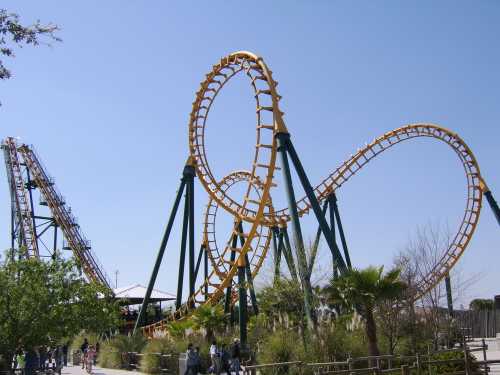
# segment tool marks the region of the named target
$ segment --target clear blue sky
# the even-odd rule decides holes
[[[382,2],[298,1],[207,2],[81,1],[3,1],[2,7],[19,13],[25,23],[38,19],[59,24],[63,41],[52,48],[25,48],[17,52],[17,58],[5,61],[13,69],[13,79],[0,83],[0,136],[20,136],[24,142],[34,144],[62,193],[66,196],[99,257],[110,275],[119,268],[119,285],[147,281],[187,154],[187,123],[192,101],[200,81],[219,58],[235,50],[251,50],[263,56],[277,78],[288,128],[313,183],[320,180],[361,145],[384,132],[411,122],[433,122],[454,130],[470,145],[492,190],[500,197],[498,142],[500,138],[500,48],[500,3],[496,1],[386,1]],[[370,165],[339,192],[340,205],[355,265],[390,264],[395,253],[404,246],[416,227],[431,222],[447,223],[455,230],[465,205],[465,179],[457,157],[445,145],[429,140],[420,140],[397,147]],[[209,159],[218,177],[236,168],[249,169],[254,140],[254,111],[250,89],[241,81],[227,87],[214,106],[211,131],[207,137]],[[486,205],[476,234],[460,264],[465,274],[482,274],[470,295],[488,297],[499,293],[500,238],[498,226]],[[157,285],[160,290],[175,291],[180,226],[175,227]],[[1,172],[0,192],[0,249],[9,247],[9,200],[5,172]],[[197,240],[206,194],[197,186]],[[311,237],[315,229],[305,223],[306,237]]]

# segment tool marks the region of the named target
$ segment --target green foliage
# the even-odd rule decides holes
[[[332,306],[340,303],[345,309],[350,310],[355,306],[358,313],[365,317],[367,310],[373,310],[377,302],[392,299],[401,296],[405,289],[405,284],[399,280],[400,270],[396,269],[390,270],[384,276],[383,271],[383,267],[368,267],[362,270],[354,269],[345,274],[337,279],[331,281],[330,285],[324,288],[323,293],[327,298],[327,302]]]
[[[257,359],[259,363],[264,364],[283,362],[302,361],[306,358],[306,354],[301,339],[297,333],[293,331],[285,330],[279,330],[269,334],[263,344],[263,349],[258,354]],[[284,366],[280,368],[264,369],[261,372],[265,375],[297,374],[300,373],[298,368],[294,366]]]
[[[191,321],[193,324],[193,328],[198,329],[204,329],[206,333],[206,337],[208,341],[211,341],[215,333],[221,332],[225,326],[226,320],[222,306],[220,305],[211,306],[207,305],[202,305],[196,309],[191,317]]]
[[[494,309],[494,300],[490,299],[475,299],[470,302],[469,307],[472,310],[481,311],[486,310],[490,310]]]
[[[104,340],[100,340],[99,335],[95,333],[87,331],[88,330],[82,330],[75,336],[71,342],[71,343],[70,347],[72,351],[79,350],[84,341],[86,337],[89,343],[89,344],[94,345],[98,342],[100,343]]]
[[[259,303],[259,307],[263,314],[267,316],[275,328],[278,325],[289,327],[293,327],[302,324],[305,314],[303,293],[299,283],[294,280],[282,278],[277,280],[271,285],[264,287],[258,295]],[[313,301],[316,307],[317,299]]]
[[[169,372],[176,373],[178,365],[178,358],[176,354],[179,351],[175,341],[168,337],[163,338],[153,339],[149,341],[143,351],[144,356],[142,357],[141,364],[141,371],[153,374],[160,373],[161,369],[168,368]],[[163,359],[156,354],[169,354],[173,357]]]
[[[122,356],[122,353],[133,352],[142,352],[146,344],[146,340],[142,335],[129,336],[119,335],[110,340],[103,343],[101,345],[98,361],[101,367],[118,369],[123,367],[128,369],[129,365],[126,356]]]
[[[111,291],[101,285],[86,282],[80,275],[75,260],[64,260],[59,254],[49,261],[41,261],[35,258],[28,258],[22,249],[20,252],[14,252],[14,257],[7,257],[4,263],[0,265],[0,317],[0,353],[9,358],[18,346],[30,349],[40,345],[52,345],[59,342],[64,338],[73,336],[83,329],[99,332],[116,327],[119,317],[118,307],[111,299]]]
[[[169,323],[168,324],[167,329],[169,333],[172,337],[177,339],[184,338],[187,330],[193,327],[193,323],[191,319],[183,319],[185,320],[173,321]]]
[[[345,311],[351,311],[354,309],[364,318],[369,352],[370,356],[379,355],[378,342],[377,338],[375,316],[374,316],[376,304],[385,301],[398,298],[403,294],[406,287],[404,283],[399,280],[400,271],[397,269],[391,270],[384,274],[383,267],[369,267],[363,270],[353,269],[337,279],[332,279],[331,283],[324,288],[322,292],[330,306],[340,306]]]
[[[464,352],[453,351],[451,352],[443,352],[432,355],[432,360],[448,360],[461,359],[462,361],[456,363],[433,365],[432,368],[432,373],[437,375],[453,373],[465,371]],[[468,357],[469,366],[472,372],[476,372],[479,368],[476,359],[469,352]]]
[[[38,21],[34,24],[30,26],[24,26],[20,23],[19,16],[14,13],[9,13],[4,9],[0,9],[0,55],[8,57],[14,57],[13,45],[17,45],[21,47],[24,44],[37,46],[45,40],[52,41],[59,41],[61,40],[54,35],[59,30],[57,26],[52,24],[43,25]],[[0,79],[7,79],[11,77],[11,73],[3,64],[1,59],[0,62]]]

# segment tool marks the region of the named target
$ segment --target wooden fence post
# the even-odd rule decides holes
[[[402,365],[401,368],[401,375],[410,375],[410,373],[408,365]]]
[[[351,371],[353,370],[353,361],[349,353],[349,356],[347,360],[348,366],[348,368],[350,375],[355,375],[355,372]]]
[[[418,353],[416,355],[416,363],[417,371],[417,375],[421,375],[421,372],[420,357]]]
[[[470,374],[470,368],[468,355],[468,351],[467,346],[464,339],[464,360],[465,370],[465,374],[468,375]]]
[[[484,337],[482,340],[482,344],[483,360],[485,363],[487,360],[487,354],[486,350],[487,346],[486,345]],[[488,365],[486,362],[484,365],[484,371],[485,375],[489,374],[488,373]]]

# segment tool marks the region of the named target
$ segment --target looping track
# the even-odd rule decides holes
[[[276,90],[277,85],[263,59],[249,52],[240,51],[223,58],[207,75],[196,95],[189,123],[189,152],[196,162],[197,175],[209,196],[210,200],[205,217],[205,240],[214,232],[215,214],[219,206],[235,217],[235,221],[244,221],[251,224],[250,232],[244,233],[245,245],[235,250],[240,258],[252,251],[251,243],[257,235],[262,236],[263,228],[285,224],[291,219],[287,207],[274,211],[270,202],[270,190],[275,186],[273,179],[276,168],[276,156],[277,150],[276,133],[287,132],[278,103],[281,99]],[[370,161],[385,151],[404,141],[422,137],[440,140],[452,148],[461,161],[467,180],[467,201],[461,224],[451,244],[431,271],[417,283],[420,298],[442,279],[456,263],[465,250],[477,225],[482,205],[483,183],[478,164],[471,150],[457,134],[436,125],[423,123],[405,126],[386,133],[360,149],[337,168],[313,190],[319,202],[338,189]],[[257,122],[254,160],[250,170],[243,175],[233,174],[218,182],[211,172],[205,151],[205,133],[208,115],[217,95],[229,80],[239,72],[247,75],[255,94]],[[216,244],[208,250],[213,267],[211,274],[190,300],[172,315],[163,321],[143,328],[144,333],[149,336],[164,329],[168,321],[183,318],[195,307],[201,304],[216,304],[224,294],[225,288],[230,285],[237,271],[237,262],[229,263],[223,260],[229,246],[219,255]],[[247,181],[248,186],[243,202],[238,202],[228,194],[228,188],[237,181]],[[304,197],[297,201],[299,217],[309,213],[312,204]],[[260,253],[259,264],[253,266],[254,276],[258,271],[267,251],[270,236],[266,235]],[[212,288],[209,294],[203,301],[205,282]]]

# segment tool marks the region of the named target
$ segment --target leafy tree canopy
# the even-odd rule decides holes
[[[490,310],[494,308],[494,301],[491,299],[475,299],[470,302],[469,307],[472,310]]]
[[[10,13],[5,9],[0,9],[0,79],[7,79],[11,77],[11,71],[3,64],[3,57],[14,57],[14,46],[22,47],[24,45],[31,45],[36,46],[42,44],[48,44],[52,41],[62,41],[54,34],[59,30],[58,26],[51,23],[44,25],[37,20],[34,24],[26,26],[21,24],[19,16],[14,13]]]
[[[66,337],[72,337],[83,329],[98,332],[102,332],[117,326],[119,317],[119,307],[112,299],[111,291],[102,285],[86,282],[82,277],[76,261],[63,259],[58,253],[50,262],[27,257],[22,249],[20,252],[13,251],[0,266],[0,353],[6,359],[19,347],[30,349],[40,345],[48,345],[56,343]]]

